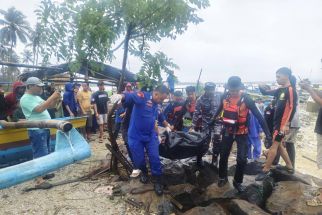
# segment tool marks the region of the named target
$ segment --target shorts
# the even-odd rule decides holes
[[[92,128],[93,120],[92,114],[91,111],[89,111],[84,115],[82,115],[87,117],[86,124],[86,128]]]
[[[99,114],[98,117],[98,124],[100,125],[108,123],[107,122],[107,114]]]

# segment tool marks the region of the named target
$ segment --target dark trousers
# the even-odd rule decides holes
[[[121,128],[121,122],[117,122],[119,123],[115,123],[115,125],[114,134],[113,134],[115,139],[119,138],[118,137],[119,132]]]
[[[235,140],[237,143],[237,164],[234,178],[235,182],[239,183],[243,183],[244,170],[246,166],[247,162],[248,148],[248,135],[235,135],[229,134],[228,136],[224,135],[223,136],[220,155],[219,170],[219,175],[220,179],[227,178],[228,166],[228,160],[233,143]]]
[[[218,157],[220,153],[221,149],[222,141],[222,130],[223,128],[221,124],[217,123],[216,123],[213,130],[213,135],[212,139],[213,145],[213,149],[212,149],[214,157]]]

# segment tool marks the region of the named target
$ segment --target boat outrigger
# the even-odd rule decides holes
[[[56,135],[52,136],[51,143],[55,149],[53,153],[37,159],[31,160],[31,147],[28,140],[27,129],[25,128],[19,128],[19,124],[11,124],[17,127],[15,128],[5,128],[0,130],[1,162],[11,161],[12,164],[14,158],[19,159],[19,163],[23,160],[29,159],[30,161],[0,169],[0,190],[46,174],[65,166],[84,159],[90,157],[91,153],[89,145],[73,126],[78,127],[84,127],[87,118],[72,118],[70,122],[58,120],[48,120],[48,122],[42,124],[51,128],[51,133]],[[12,126],[9,124],[4,123],[1,125]],[[10,143],[15,143],[11,146],[10,148]],[[28,156],[24,156],[25,152]]]
[[[24,162],[32,159],[32,151],[31,146],[29,140],[27,128],[1,128],[0,124],[0,168],[6,167]],[[56,119],[61,120],[68,121],[72,124],[74,128],[80,128],[85,126],[86,122],[86,117],[75,117],[73,118],[67,117],[63,118]],[[51,148],[54,149],[56,140],[56,134],[57,128],[50,128],[51,138]]]

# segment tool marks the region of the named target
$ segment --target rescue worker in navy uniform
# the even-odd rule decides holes
[[[237,141],[237,164],[234,178],[233,185],[239,192],[243,192],[245,188],[242,186],[244,171],[244,169],[247,163],[248,147],[248,133],[247,122],[249,110],[252,112],[259,122],[266,136],[267,141],[271,141],[271,136],[266,123],[254,102],[250,97],[242,92],[243,86],[241,79],[237,76],[233,76],[228,79],[227,88],[228,91],[222,96],[220,106],[215,114],[216,119],[220,114],[224,128],[220,153],[219,170],[219,176],[218,187],[223,187],[228,182],[227,175],[228,159],[234,141]]]
[[[124,107],[133,105],[133,107],[128,134],[128,142],[132,157],[135,169],[141,170],[140,182],[144,183],[148,183],[148,171],[146,165],[144,149],[146,149],[149,159],[152,176],[155,178],[154,188],[157,195],[163,195],[163,187],[161,183],[162,168],[159,156],[159,142],[157,136],[156,127],[158,116],[158,104],[160,104],[169,96],[169,89],[165,86],[159,86],[154,89],[152,93],[141,91],[137,92],[113,95],[111,98],[111,103],[123,102]]]
[[[221,94],[215,92],[216,85],[212,82],[206,82],[204,87],[205,92],[197,101],[194,114],[193,113],[193,118],[192,125],[195,131],[203,132],[209,128],[209,124],[212,120],[220,104],[220,100]],[[214,129],[213,144],[213,164],[217,166],[217,159],[220,151],[221,133],[221,127],[220,123],[215,123]],[[202,161],[199,156],[197,159],[197,165],[202,166]]]

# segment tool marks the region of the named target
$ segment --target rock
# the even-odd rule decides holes
[[[295,215],[300,214],[315,215],[322,214],[322,206],[316,207],[311,207],[306,205],[306,201],[313,198],[313,194],[318,189],[309,185],[304,184],[300,182],[288,181],[284,181],[278,183],[274,189],[272,195],[268,199],[266,203],[266,208],[269,212],[274,213],[281,213],[287,215]]]
[[[234,199],[229,203],[228,208],[229,212],[233,215],[270,215],[267,213],[257,206],[248,202],[244,200]]]
[[[169,186],[168,189],[173,196],[174,196],[184,193],[192,193],[193,190],[197,188],[193,185],[189,184],[179,184],[181,185],[177,185]]]
[[[204,162],[204,167],[198,170],[196,176],[196,186],[198,186],[200,188],[205,188],[214,183],[215,182],[217,182],[219,178],[217,168],[207,162]]]
[[[274,182],[273,178],[268,177],[261,183],[263,184],[253,183],[251,184],[246,187],[245,192],[244,192],[240,195],[241,199],[245,200],[262,208],[264,207],[266,201],[271,194],[273,190],[274,184]]]
[[[214,183],[207,187],[202,199],[204,201],[208,201],[214,199],[228,199],[236,197],[237,193],[237,191],[233,188],[232,183],[229,183],[229,182],[223,187],[218,187],[217,183]]]
[[[226,214],[224,210],[220,205],[216,203],[213,203],[206,207],[196,207],[189,210],[184,213],[183,215],[202,215],[209,214],[224,215]]]
[[[291,174],[284,170],[274,169],[272,171],[272,177],[273,177],[275,182],[286,181],[296,181],[301,182],[305,184],[309,185],[311,184],[309,180],[308,180],[303,177],[304,175],[299,173]]]

